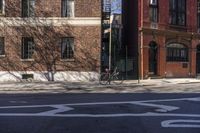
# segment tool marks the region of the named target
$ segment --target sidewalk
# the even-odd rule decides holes
[[[31,82],[4,83],[0,83],[1,84],[0,89],[0,93],[200,93],[200,79],[190,78],[184,78],[182,79],[155,79],[141,80],[138,84],[138,80],[130,80],[126,81],[121,85],[101,85],[100,86],[98,82],[35,82],[29,83]]]

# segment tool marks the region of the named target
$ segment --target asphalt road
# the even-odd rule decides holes
[[[0,133],[200,133],[200,94],[155,94],[149,93],[147,94],[20,94],[14,95],[16,94],[9,95],[5,94],[0,95]]]

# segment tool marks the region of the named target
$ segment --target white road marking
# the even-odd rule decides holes
[[[101,118],[122,117],[183,117],[196,118],[200,118],[200,114],[183,114],[169,113],[165,113],[163,112],[173,111],[181,108],[174,106],[170,106],[157,103],[158,102],[162,102],[183,101],[191,101],[198,102],[200,101],[200,97],[195,97],[193,98],[188,98],[170,99],[152,100],[138,101],[134,101],[114,102],[104,102],[84,103],[80,103],[62,104],[42,105],[35,105],[15,106],[6,106],[0,107],[0,111],[2,109],[18,109],[25,108],[23,109],[32,108],[38,108],[43,107],[41,108],[49,107],[56,108],[51,110],[37,113],[0,113],[1,118],[2,117],[8,116],[23,117],[73,117],[85,118],[87,117],[96,118]],[[74,110],[76,106],[82,106],[103,105],[118,105],[121,104],[128,104],[144,106],[158,108],[154,111],[161,112],[163,113],[155,113],[151,112],[141,113],[130,113],[116,114],[84,114],[58,114],[60,113],[69,111]],[[166,120],[168,121],[164,121],[161,123],[162,127],[181,127],[196,128],[200,128],[200,125],[197,123],[200,123],[200,120]],[[71,107],[69,106],[73,106],[73,108]]]
[[[32,108],[36,107],[34,108],[41,107],[48,107],[60,105],[69,106],[80,106],[95,105],[109,105],[124,104],[133,104],[144,103],[159,102],[175,101],[184,101],[184,100],[188,101],[186,100],[190,101],[194,101],[194,99],[200,99],[200,97],[195,97],[197,98],[188,98],[172,99],[166,99],[156,100],[152,100],[136,101],[131,101],[115,102],[101,102],[85,103],[79,103],[63,104],[57,104],[41,105],[33,105],[17,106],[4,106],[0,107],[0,109],[6,109],[17,108],[15,109],[20,108]],[[160,107],[162,110],[163,106],[163,105],[161,105]]]
[[[179,127],[184,128],[200,128],[200,120],[165,120],[167,121],[163,121],[161,124],[162,127],[172,127],[177,128],[177,127],[181,128]]]
[[[141,113],[137,114],[136,112],[136,114],[132,113],[114,114],[55,114],[47,113],[49,114],[35,113],[0,113],[0,116],[22,116],[20,117],[27,116],[35,116],[42,117],[40,116],[44,117],[46,116],[47,117],[88,117],[97,118],[101,117],[105,118],[116,117],[185,117],[200,118],[200,114],[176,114],[170,113],[172,114],[168,113],[156,113],[148,112],[146,113]]]
[[[11,103],[28,103],[25,101],[8,101]]]
[[[65,105],[57,105],[53,106],[50,106],[55,108],[56,108],[56,109],[44,112],[39,113],[37,114],[44,115],[50,115],[48,114],[53,115],[59,113],[65,112],[73,110],[73,108],[64,106]]]
[[[137,102],[133,102],[133,104],[137,105],[146,106],[160,108],[155,110],[159,112],[164,112],[171,111],[179,109],[179,107],[171,106],[164,105],[158,104],[147,103]]]

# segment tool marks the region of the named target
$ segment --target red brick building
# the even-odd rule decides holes
[[[142,79],[156,76],[161,77],[196,77],[200,72],[200,36],[199,32],[200,24],[200,0],[135,0],[137,1],[129,0],[124,0],[123,2],[124,30],[124,35],[125,45],[128,45],[129,49],[129,53],[132,58],[139,58],[138,64],[136,63],[135,71],[138,71],[139,75]]]
[[[82,80],[93,80],[97,78],[100,68],[100,58],[101,36],[101,0],[0,0],[0,81],[21,80],[21,79],[32,78],[35,80],[43,80],[43,81],[54,78],[54,80],[66,80],[70,81],[75,80],[75,81]]]

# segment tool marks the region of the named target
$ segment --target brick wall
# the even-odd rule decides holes
[[[144,39],[140,42],[139,42],[142,46],[142,51],[141,49],[142,54],[141,65],[141,77],[146,79],[149,75],[149,45],[151,41],[155,41],[158,46],[157,61],[157,75],[163,77],[195,77],[196,75],[196,47],[199,43],[198,38],[200,37],[198,33],[197,32],[197,1],[195,0],[186,0],[187,2],[186,25],[184,28],[180,29],[173,27],[169,24],[169,1],[167,0],[159,0],[159,20],[157,24],[158,28],[152,28],[151,29],[149,0],[141,0],[143,1],[139,1],[138,7],[140,20],[139,21],[139,26],[138,24],[140,31],[139,30],[140,37],[139,35],[139,40]],[[173,42],[181,43],[187,45],[189,52],[189,61],[187,62],[167,62],[166,59],[166,44],[172,41],[173,39]],[[184,68],[183,65],[187,65]]]
[[[101,15],[101,0],[75,0],[75,16],[78,17],[100,17]],[[36,16],[39,17],[60,17],[61,15],[61,0],[36,0],[35,8]],[[8,17],[20,17],[21,15],[21,0],[6,0],[6,10],[5,10],[7,18]]]
[[[55,29],[51,30],[51,34],[44,34],[44,29],[41,27],[34,28],[32,27],[16,27],[6,28],[6,32],[4,32],[5,40],[5,45],[6,57],[2,57],[0,61],[2,61],[0,66],[5,66],[8,61],[14,65],[9,64],[6,69],[10,67],[9,71],[13,71],[20,70],[18,71],[30,70],[28,71],[35,70],[46,70],[45,66],[39,66],[44,59],[45,53],[41,56],[35,57],[42,48],[48,43],[49,47],[46,47],[50,50],[45,52],[51,54],[51,50],[54,54],[58,54],[59,59],[55,60],[58,62],[58,66],[57,70],[62,71],[66,70],[77,71],[98,71],[100,66],[99,61],[100,63],[100,31],[101,31],[100,27],[90,27],[84,26],[86,27],[73,27],[73,30],[65,27],[56,27]],[[36,51],[34,57],[35,61],[26,61],[21,59],[21,43],[22,37],[34,37],[34,41],[36,45]],[[61,46],[60,41],[61,37],[75,37],[75,55],[74,60],[61,60]],[[37,46],[41,46],[43,47],[37,50]],[[53,48],[54,45],[57,45],[56,49]],[[55,39],[48,40],[53,37]]]
[[[47,71],[48,67],[47,62],[44,62],[45,56],[52,57],[51,52],[59,57],[56,61],[56,71],[75,71],[82,72],[80,71],[88,72],[90,71],[99,72],[100,66],[100,62],[101,28],[100,24],[96,24],[92,25],[83,20],[79,20],[83,22],[79,22],[75,19],[77,24],[74,25],[66,24],[60,26],[56,25],[45,25],[44,22],[35,24],[34,26],[28,17],[27,20],[20,19],[19,21],[27,21],[27,25],[15,23],[9,25],[1,26],[0,29],[0,36],[5,38],[5,57],[0,57],[0,71]],[[101,0],[75,0],[75,18],[83,17],[86,19],[88,19],[96,17],[100,23],[101,11]],[[61,0],[36,0],[36,5],[35,9],[36,19],[37,21],[37,17],[54,17],[55,21],[63,20],[68,21],[66,18],[55,18],[61,16]],[[34,61],[22,60],[21,57],[21,51],[22,37],[33,37],[35,42],[36,46],[35,52],[33,56]],[[70,60],[61,60],[61,43],[60,41],[61,37],[74,37],[74,44],[75,48],[74,59]],[[1,19],[7,19],[7,17],[14,17],[13,22],[19,19],[15,17],[21,17],[21,0],[6,0],[5,17],[3,15]],[[39,46],[44,46],[48,44],[46,47],[47,51],[43,56],[39,55]],[[78,24],[84,22],[86,24]],[[50,18],[45,18],[48,20]]]

